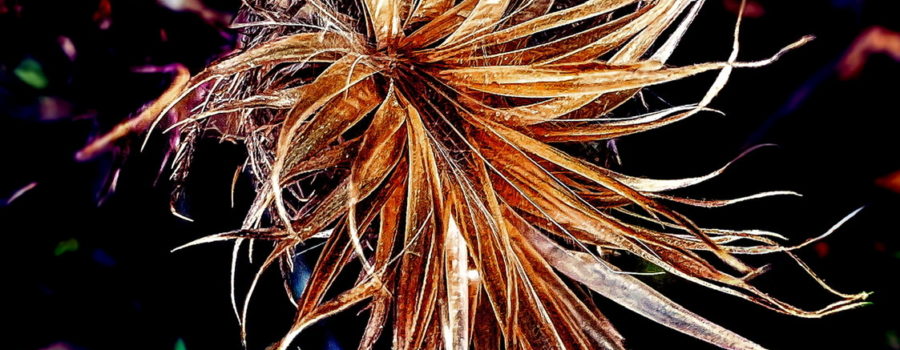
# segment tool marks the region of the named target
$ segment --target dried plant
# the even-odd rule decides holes
[[[660,324],[726,349],[758,349],[762,347],[681,307],[609,261],[603,252],[625,252],[662,268],[665,272],[789,315],[813,318],[862,305],[867,294],[842,294],[827,286],[790,252],[805,245],[782,246],[778,233],[701,228],[663,202],[715,208],[742,200],[695,200],[665,194],[713,178],[725,169],[694,178],[662,180],[628,176],[562,151],[559,144],[609,140],[665,126],[704,111],[735,68],[762,66],[809,39],[805,37],[765,61],[738,62],[737,28],[732,54],[727,61],[674,67],[665,64],[704,2],[688,0],[591,0],[574,2],[554,0],[370,0],[330,3],[319,0],[246,0],[234,26],[243,30],[242,47],[189,80],[181,79],[143,115],[119,129],[118,133],[166,122],[173,135],[175,182],[187,176],[195,141],[209,134],[247,146],[245,169],[255,180],[257,195],[240,230],[209,236],[190,244],[234,239],[234,260],[245,241],[272,241],[273,248],[256,276],[276,264],[289,274],[296,248],[324,238],[324,245],[303,293],[294,300],[297,308],[295,323],[275,348],[285,350],[302,330],[319,320],[367,300],[369,321],[358,348],[371,349],[389,320],[395,349],[564,349],[623,349],[623,339],[583,290],[569,288],[573,282]],[[805,311],[756,289],[748,281],[762,271],[739,260],[736,255],[786,253],[839,301],[815,311]],[[625,118],[609,114],[648,86],[674,81],[705,72],[719,74],[699,102]],[[351,289],[331,291],[341,273],[359,274]],[[242,324],[246,323],[247,301],[235,309]],[[172,120],[158,118],[176,107]],[[750,198],[781,194],[769,191]]]

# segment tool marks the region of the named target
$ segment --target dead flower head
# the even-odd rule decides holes
[[[306,326],[358,303],[368,303],[369,320],[359,348],[371,349],[388,320],[395,349],[580,349],[623,349],[623,338],[583,292],[568,287],[571,280],[657,323],[724,348],[757,349],[762,347],[687,310],[601,257],[599,251],[627,252],[680,277],[782,313],[804,317],[817,317],[861,305],[867,294],[846,295],[829,288],[799,260],[800,267],[840,300],[817,311],[805,311],[768,295],[748,283],[760,271],[735,257],[744,254],[790,253],[799,246],[785,247],[775,233],[702,228],[664,203],[711,207],[727,205],[735,201],[706,201],[675,197],[664,193],[703,182],[722,171],[687,179],[659,180],[629,176],[588,162],[555,146],[562,143],[608,140],[664,126],[704,111],[735,68],[761,66],[776,59],[739,63],[737,39],[728,61],[672,67],[665,64],[704,1],[680,0],[576,0],[368,0],[328,3],[321,0],[247,0],[235,22],[244,34],[242,48],[190,79],[182,78],[142,116],[117,131],[146,129],[152,119],[173,129],[176,181],[186,176],[194,142],[204,133],[246,145],[248,157],[243,170],[255,179],[257,196],[240,230],[211,236],[193,243],[235,240],[235,257],[243,241],[271,241],[274,247],[259,272],[275,265],[289,272],[297,248],[324,238],[324,245],[305,289],[296,300],[296,320],[276,347],[284,350]],[[719,75],[697,104],[673,107],[628,118],[612,118],[607,115],[644,88],[705,72]],[[355,285],[325,300],[339,273],[359,270]],[[175,106],[179,112],[173,120],[158,118]],[[245,323],[246,303],[238,314]]]

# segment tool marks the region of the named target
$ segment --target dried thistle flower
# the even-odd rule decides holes
[[[671,68],[665,63],[704,2],[688,0],[590,0],[573,3],[550,0],[370,0],[332,4],[317,0],[245,1],[235,26],[244,30],[243,47],[187,81],[181,79],[145,113],[117,130],[117,135],[158,123],[175,106],[183,107],[167,128],[173,131],[175,182],[187,176],[194,143],[206,132],[247,146],[246,171],[254,177],[257,195],[240,230],[209,236],[188,245],[234,239],[235,257],[244,241],[271,241],[274,247],[259,272],[277,264],[290,271],[295,248],[317,238],[326,242],[302,296],[293,300],[298,309],[293,326],[275,347],[283,350],[308,325],[363,301],[369,301],[369,319],[359,349],[371,349],[388,320],[396,349],[564,349],[623,348],[623,338],[592,302],[567,286],[568,279],[663,325],[726,349],[757,349],[762,347],[681,307],[600,256],[599,250],[627,252],[682,278],[789,315],[816,317],[862,305],[867,294],[842,294],[829,287],[790,252],[812,241],[788,248],[776,242],[783,237],[774,233],[701,228],[662,202],[717,208],[740,200],[703,201],[663,194],[706,181],[725,169],[695,178],[659,180],[628,176],[575,157],[552,144],[608,140],[664,126],[706,110],[735,67],[760,67],[809,39],[805,37],[766,61],[739,63],[737,39],[728,61]],[[786,253],[840,300],[817,311],[805,311],[758,290],[748,280],[763,271],[744,264],[736,255]],[[700,102],[627,118],[610,118],[609,114],[645,87],[711,71],[719,74]],[[351,288],[325,300],[340,272],[359,268],[359,277]],[[235,310],[242,324],[246,323],[247,302]],[[713,259],[728,266],[728,272],[714,265]],[[327,174],[330,181],[316,180],[316,174]],[[104,147],[96,145],[82,159]],[[697,253],[710,252],[712,260]]]

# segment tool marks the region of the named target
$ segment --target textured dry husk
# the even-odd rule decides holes
[[[804,38],[765,61],[739,63],[737,39],[728,60],[675,67],[665,64],[704,2],[685,0],[598,0],[576,1],[532,0],[368,0],[328,3],[317,0],[245,0],[234,26],[243,32],[239,49],[186,81],[185,76],[127,130],[164,126],[173,138],[173,180],[180,183],[188,174],[194,146],[199,138],[212,136],[246,145],[248,158],[240,173],[253,178],[257,195],[240,230],[207,237],[190,244],[233,240],[235,261],[243,242],[270,241],[272,249],[260,272],[276,265],[289,274],[297,248],[325,241],[303,294],[291,300],[297,307],[296,320],[276,348],[285,350],[306,326],[358,303],[367,302],[369,322],[358,347],[369,350],[380,337],[390,337],[395,349],[621,349],[625,341],[585,293],[569,288],[569,280],[663,325],[726,349],[758,349],[762,347],[689,311],[600,256],[599,251],[625,252],[660,267],[666,272],[785,314],[813,318],[862,305],[867,294],[842,294],[827,286],[790,252],[805,245],[784,246],[778,233],[702,228],[672,208],[672,204],[717,208],[744,200],[792,192],[769,192],[732,200],[695,200],[665,194],[713,178],[728,167],[696,178],[658,180],[624,175],[560,150],[559,143],[609,140],[661,127],[705,111],[734,68],[763,66],[809,38]],[[758,290],[748,281],[764,270],[744,264],[737,255],[786,253],[839,301],[814,311],[803,310]],[[707,72],[717,77],[696,103],[624,118],[609,115],[644,88]],[[354,287],[335,293],[331,287],[345,269],[360,273]],[[233,303],[240,322],[244,325],[255,280],[243,303]],[[175,107],[175,118],[162,118]]]

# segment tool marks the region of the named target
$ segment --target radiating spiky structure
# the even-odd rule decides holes
[[[298,333],[317,320],[366,301],[369,320],[359,347],[368,350],[381,336],[390,336],[395,349],[621,349],[624,340],[591,301],[566,283],[573,281],[649,319],[723,348],[756,349],[761,347],[679,306],[596,253],[601,250],[627,252],[680,277],[786,314],[812,318],[860,305],[866,294],[844,295],[826,286],[799,260],[801,267],[841,300],[818,311],[804,311],[764,293],[747,282],[759,272],[734,256],[794,250],[776,243],[778,235],[764,232],[703,229],[662,203],[671,202],[708,207],[727,205],[733,201],[704,201],[673,197],[665,192],[697,184],[722,172],[688,179],[657,180],[624,175],[565,152],[554,144],[612,139],[664,126],[704,111],[735,67],[755,67],[776,59],[743,64],[737,61],[737,43],[728,61],[670,68],[666,62],[703,2],[686,0],[458,0],[366,0],[328,3],[317,0],[246,0],[235,25],[244,31],[242,48],[190,79],[177,84],[150,110],[160,116],[175,105],[188,106],[170,126],[176,132],[175,180],[187,175],[192,146],[204,132],[247,145],[246,171],[255,179],[257,196],[240,230],[208,237],[194,243],[235,240],[235,253],[246,240],[271,241],[274,248],[261,269],[279,264],[289,271],[296,246],[324,238],[325,244],[297,305],[296,319],[277,349],[287,349]],[[611,118],[607,115],[644,88],[709,71],[717,72],[717,78],[699,102],[626,118]],[[325,300],[338,275],[348,269],[360,273],[352,287]],[[717,261],[729,267],[727,272],[712,264]]]

